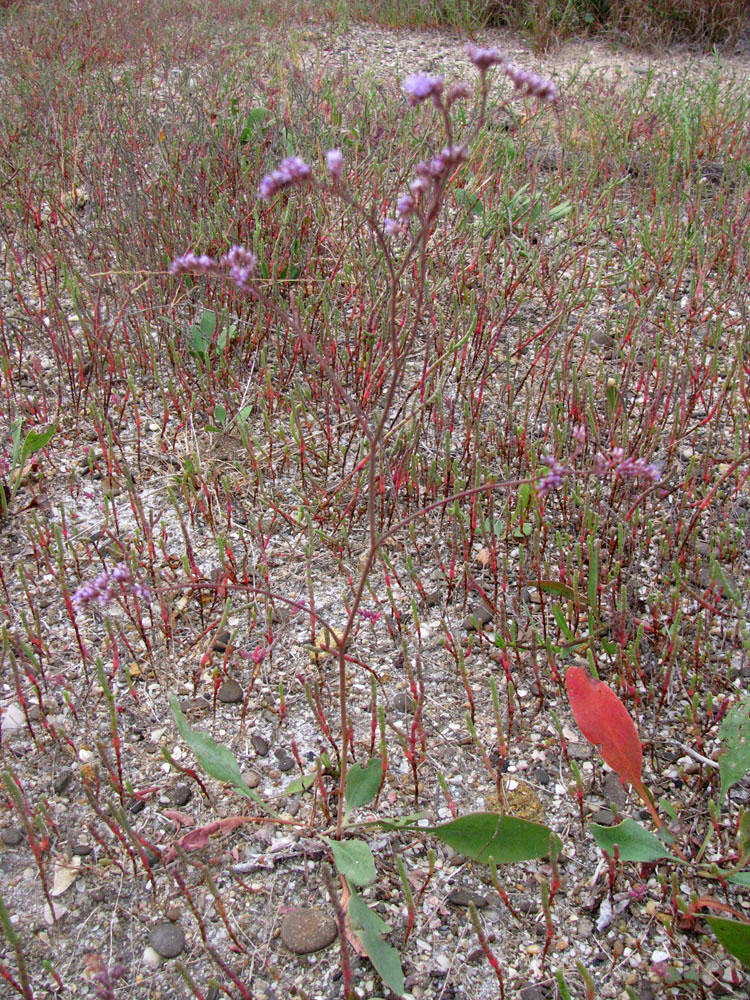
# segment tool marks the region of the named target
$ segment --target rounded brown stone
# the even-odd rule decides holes
[[[217,694],[219,701],[225,704],[235,704],[243,701],[243,693],[241,687],[235,680],[230,678],[220,687]]]
[[[285,915],[281,923],[280,934],[282,942],[288,950],[301,955],[312,953],[328,946],[334,941],[337,935],[337,929],[335,921],[318,908],[295,908]]]

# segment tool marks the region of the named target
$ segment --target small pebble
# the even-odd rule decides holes
[[[611,826],[614,822],[614,815],[611,810],[607,808],[603,808],[592,813],[590,819],[596,824],[604,826]]]
[[[189,698],[181,699],[180,704],[180,708],[184,714],[193,713],[197,714],[206,711],[210,708],[210,704],[208,700],[202,697],[198,697],[196,698]]]
[[[492,611],[486,605],[482,604],[465,617],[462,623],[461,628],[466,631],[477,631],[483,629],[483,627],[492,621],[494,616]]]
[[[248,769],[242,772],[241,777],[245,784],[252,789],[258,787],[261,781],[260,775],[256,771]]]
[[[337,935],[337,929],[335,921],[318,908],[295,908],[285,915],[281,923],[280,934],[282,942],[287,949],[296,954],[309,954],[326,947],[334,941]]]
[[[219,701],[225,704],[235,704],[243,701],[243,693],[241,687],[235,680],[230,678],[220,687],[217,696]]]
[[[179,925],[168,921],[162,921],[152,927],[149,933],[149,945],[156,953],[164,958],[173,958],[179,956],[185,948],[185,939],[183,930]]]
[[[295,765],[294,757],[283,751],[278,753],[277,754],[277,764],[280,771],[286,773],[293,769]]]
[[[229,643],[231,638],[231,634],[229,630],[223,630],[216,638],[213,644],[213,648],[216,652],[221,653],[225,652]]]
[[[23,728],[26,724],[26,720],[22,709],[18,705],[12,704],[5,709],[0,719],[0,732],[3,738],[5,738]]]
[[[180,807],[185,806],[190,800],[192,796],[192,789],[187,783],[181,783],[176,785],[172,791],[172,800],[175,806]]]
[[[627,798],[625,788],[616,773],[608,771],[603,780],[603,793],[605,798],[608,803],[614,803],[620,809],[624,808]]]
[[[467,889],[459,888],[451,891],[447,898],[449,903],[458,906],[463,906],[468,907],[471,902],[478,909],[482,908],[488,905],[488,901],[486,897]]]
[[[267,739],[258,733],[254,733],[251,738],[251,742],[257,755],[264,758],[269,752],[270,745]]]
[[[163,961],[162,956],[157,953],[152,947],[147,946],[144,950],[142,957],[143,964],[154,971],[159,968]]]
[[[65,768],[58,773],[53,782],[53,788],[56,794],[62,794],[68,787],[72,779],[72,772],[69,768]]]
[[[392,702],[393,710],[400,713],[413,713],[415,706],[415,702],[413,697],[410,692],[399,692],[394,698]]]
[[[3,842],[6,846],[11,847],[17,846],[23,842],[24,838],[24,834],[20,828],[16,827],[9,827],[3,829],[0,833]]]

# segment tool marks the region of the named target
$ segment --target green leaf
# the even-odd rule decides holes
[[[24,440],[20,456],[20,463],[22,467],[28,457],[33,454],[42,449],[47,445],[57,429],[57,423],[55,422],[43,430],[39,431],[33,429],[28,432]]]
[[[217,314],[212,310],[204,310],[201,317],[200,324],[200,328],[209,341],[210,341],[216,331],[217,323]]]
[[[402,995],[405,989],[404,976],[398,951],[383,940],[383,935],[389,931],[389,926],[365,904],[356,892],[352,890],[348,906],[349,915],[353,929],[358,936],[372,964],[387,987],[398,995]]]
[[[568,216],[571,213],[573,205],[568,201],[564,201],[551,208],[549,214],[549,218],[552,223],[560,221]]]
[[[245,796],[251,799],[269,815],[276,817],[276,813],[243,781],[240,768],[231,752],[225,747],[217,743],[207,735],[192,729],[185,718],[176,696],[170,695],[170,705],[179,733],[192,750],[201,766],[209,775],[222,782],[230,783]]]
[[[428,828],[424,831],[432,834],[459,852],[483,864],[492,860],[497,864],[517,863],[525,860],[544,857],[549,853],[551,831],[546,826],[507,815],[500,816],[496,813],[477,813],[464,816],[440,826]]]
[[[376,873],[373,855],[368,845],[364,841],[357,839],[352,839],[344,841],[335,841],[328,838],[323,838],[331,849],[338,872],[349,882],[359,886],[366,886],[372,883],[376,877]]]
[[[550,580],[541,580],[535,582],[538,589],[544,592],[557,594],[565,598],[573,601],[582,600],[581,596],[571,587],[558,581]]]
[[[734,874],[725,876],[727,881],[740,885],[746,886],[750,886],[750,871],[742,871]]]
[[[221,404],[217,403],[215,406],[213,416],[217,425],[223,427],[226,422],[226,416],[227,416],[225,407]]]
[[[372,757],[365,766],[355,765],[347,772],[346,795],[347,812],[365,805],[373,799],[379,790],[382,777],[382,763],[380,757]]]
[[[721,799],[725,797],[731,787],[743,778],[750,769],[750,699],[746,698],[728,712],[719,729],[719,736],[726,745],[726,751],[719,757],[719,764],[721,783]]]
[[[480,197],[467,189],[459,188],[454,191],[455,198],[458,205],[465,210],[468,215],[480,215],[482,216],[486,213]]]
[[[598,846],[610,855],[614,853],[615,844],[619,846],[619,856],[623,861],[652,862],[666,857],[677,862],[662,842],[652,833],[631,819],[626,819],[617,825],[609,827],[591,823],[590,829]]]
[[[552,609],[553,615],[560,630],[565,638],[571,641],[575,641],[575,637],[568,624],[562,609],[557,604],[553,604]]]
[[[714,933],[723,946],[735,957],[739,959],[744,965],[750,966],[750,924],[719,917],[711,916],[706,918]]]
[[[316,783],[317,771],[311,773],[302,775],[292,781],[284,788],[284,795],[294,795],[299,794],[308,790]]]
[[[589,564],[590,574],[588,582],[588,600],[590,608],[595,610],[598,605],[598,561],[596,549],[591,544],[589,547]]]

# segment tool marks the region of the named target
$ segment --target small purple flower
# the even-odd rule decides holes
[[[385,234],[390,237],[398,235],[403,231],[403,224],[400,222],[389,217],[386,217],[384,221],[384,226],[383,226]]]
[[[406,219],[412,215],[415,209],[415,203],[414,199],[411,195],[405,194],[400,196],[397,202],[396,212],[397,216],[401,220]]]
[[[576,442],[580,445],[584,445],[586,441],[587,431],[585,424],[576,424],[572,430],[571,435]]]
[[[567,467],[559,463],[553,456],[546,455],[541,458],[541,462],[549,468],[546,474],[537,482],[536,487],[537,496],[544,499],[551,491],[560,487],[571,470]]]
[[[233,246],[228,253],[222,256],[219,261],[206,255],[198,257],[194,254],[188,253],[177,259],[170,265],[169,272],[174,276],[189,274],[211,275],[217,277],[226,277],[227,273],[240,291],[247,292],[252,290],[251,279],[257,265],[257,259],[254,254],[240,246]]]
[[[662,477],[662,471],[657,464],[649,463],[643,458],[625,457],[622,447],[615,447],[610,452],[609,456],[598,454],[594,457],[593,470],[596,475],[602,476],[612,472],[623,478],[645,479],[653,483],[660,481]]]
[[[444,77],[434,77],[420,73],[409,75],[404,81],[403,88],[408,96],[408,102],[411,106],[415,106],[432,97],[435,106],[439,106],[444,84]]]
[[[234,245],[226,255],[222,256],[220,263],[228,269],[229,276],[239,290],[246,293],[252,290],[252,279],[257,263],[255,255],[240,246]]]
[[[221,275],[221,270],[220,265],[212,258],[207,255],[198,256],[191,252],[188,252],[173,261],[169,268],[169,273],[176,277],[188,274]]]
[[[150,594],[148,588],[137,580],[126,563],[120,563],[111,571],[104,571],[93,580],[80,586],[72,596],[72,603],[82,609],[95,600],[100,607],[106,607],[114,598],[119,588],[120,593],[128,592],[146,602],[150,602]]]
[[[340,180],[343,169],[343,155],[339,149],[334,148],[327,151],[326,156],[326,162],[327,168],[335,180]]]
[[[436,180],[452,170],[459,164],[467,159],[467,152],[464,146],[453,146],[449,147],[444,147],[440,154],[432,159],[426,168],[428,176]]]
[[[278,191],[290,186],[299,186],[309,179],[311,175],[311,169],[300,156],[293,156],[285,159],[280,163],[278,168],[262,178],[259,188],[259,197],[263,200],[270,200]]]
[[[483,73],[491,67],[503,64],[504,59],[497,47],[481,47],[469,43],[466,47],[466,54],[470,61]]]
[[[557,88],[552,80],[545,79],[534,73],[509,63],[504,65],[504,72],[512,82],[515,89],[521,91],[524,96],[532,96],[551,103],[557,100],[559,95]]]
[[[470,87],[464,83],[458,83],[451,86],[445,94],[445,107],[450,109],[457,100],[464,99],[470,96],[472,92]]]

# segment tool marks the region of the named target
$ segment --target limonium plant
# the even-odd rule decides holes
[[[376,797],[384,774],[379,756],[359,766],[350,762],[355,739],[347,704],[347,649],[358,620],[378,617],[362,605],[369,578],[384,543],[416,519],[436,509],[484,493],[525,485],[533,487],[540,505],[571,476],[612,476],[644,486],[644,495],[662,477],[659,467],[616,446],[586,462],[587,430],[582,423],[571,427],[572,453],[567,457],[542,454],[537,474],[532,480],[492,480],[450,495],[381,529],[375,512],[379,470],[387,461],[383,444],[395,404],[406,377],[406,366],[425,315],[427,269],[430,241],[441,214],[450,183],[471,156],[473,144],[485,123],[491,72],[496,69],[510,81],[517,96],[538,100],[560,114],[559,94],[554,82],[509,63],[497,48],[468,45],[465,53],[478,73],[478,109],[473,125],[459,135],[452,108],[472,96],[473,90],[464,83],[447,85],[443,77],[418,73],[406,77],[402,87],[409,107],[433,106],[439,118],[443,135],[440,151],[416,164],[406,189],[399,194],[389,215],[363,204],[346,185],[346,170],[355,168],[337,147],[325,152],[325,171],[317,171],[299,155],[289,156],[259,182],[258,197],[267,203],[298,190],[301,195],[337,199],[366,225],[380,250],[387,276],[387,292],[379,301],[390,352],[390,369],[377,410],[368,412],[341,381],[301,319],[293,292],[283,301],[267,289],[256,254],[237,244],[216,258],[190,250],[174,260],[168,270],[173,277],[194,276],[228,281],[257,302],[301,343],[359,427],[366,443],[368,543],[342,632],[325,629],[328,643],[338,662],[338,811],[327,842],[345,889],[346,906],[335,898],[330,877],[325,877],[341,929],[349,922],[385,983],[396,993],[404,992],[404,980],[397,952],[384,942],[385,926],[364,903],[356,890],[375,879],[374,859],[366,841],[351,839],[351,813]],[[550,908],[560,882],[557,873],[558,839],[545,826],[492,813],[467,815],[440,826],[421,828],[476,860],[499,863],[549,855],[554,877],[543,893],[547,927],[545,954],[553,935]],[[231,753],[203,735],[192,731],[174,699],[171,706],[179,729],[210,775],[232,783],[274,820],[275,815],[245,783]],[[72,602],[81,609],[94,602],[100,606],[128,594],[148,601],[148,592],[128,566],[122,564],[75,591]],[[472,913],[483,950],[502,985],[502,972]],[[351,969],[345,953],[342,957],[345,996],[351,996]],[[315,618],[316,614],[308,605],[300,605]],[[408,817],[398,825],[409,829]]]

